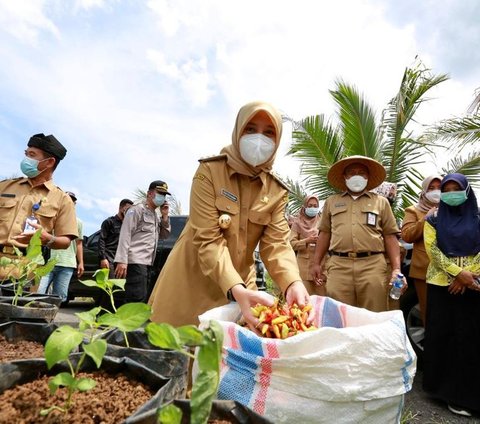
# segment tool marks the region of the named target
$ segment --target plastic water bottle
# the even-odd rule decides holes
[[[35,232],[36,228],[31,225],[32,223],[36,224],[38,223],[38,219],[34,215],[36,211],[40,208],[39,204],[35,203],[32,207],[32,214],[28,217],[27,217],[25,222],[24,231],[22,231],[26,234],[30,234]]]
[[[392,286],[390,292],[390,298],[397,300],[400,298],[404,282],[403,280],[404,276],[403,274],[399,273],[395,279],[392,283]]]

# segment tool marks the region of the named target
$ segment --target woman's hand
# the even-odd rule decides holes
[[[297,304],[301,308],[309,304],[310,298],[309,294],[302,281],[294,281],[287,289],[286,294],[286,298],[288,305]],[[307,325],[309,325],[313,322],[314,318],[314,309],[312,308],[309,313],[309,316],[307,320]]]
[[[241,284],[236,284],[230,291],[237,302],[240,308],[248,327],[258,335],[262,335],[261,334],[257,327],[259,323],[258,318],[254,317],[250,309],[252,307],[259,303],[269,307],[274,304],[274,297],[267,293],[262,291],[252,290],[248,289]]]
[[[480,292],[480,286],[476,280],[479,276],[469,271],[464,270],[459,273],[455,278],[453,282],[449,286],[448,291],[452,294],[459,294],[457,293],[463,294],[466,288],[472,289]]]

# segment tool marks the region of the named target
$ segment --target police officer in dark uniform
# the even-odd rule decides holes
[[[25,153],[25,158],[20,162],[20,167],[26,178],[7,179],[0,182],[0,257],[5,256],[11,257],[15,255],[13,245],[20,249],[25,249],[36,229],[42,228],[41,239],[42,245],[57,249],[64,249],[68,247],[71,241],[78,236],[75,210],[74,205],[70,197],[53,183],[52,176],[59,162],[65,157],[67,150],[53,135],[36,134],[29,139]],[[27,218],[31,218],[27,227],[32,231],[27,231],[25,226]],[[0,269],[0,279],[2,281],[5,270]]]

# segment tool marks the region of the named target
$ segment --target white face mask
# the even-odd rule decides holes
[[[441,194],[441,190],[433,190],[426,193],[425,192],[425,196],[430,202],[435,203],[439,203],[440,201]]]
[[[273,140],[259,133],[249,134],[244,135],[240,138],[239,147],[240,153],[243,160],[252,166],[255,167],[268,161],[272,156],[275,150],[275,144]]]
[[[348,189],[353,192],[356,193],[362,192],[366,187],[368,182],[368,179],[367,179],[362,176],[358,175],[355,175],[346,180],[346,184]]]

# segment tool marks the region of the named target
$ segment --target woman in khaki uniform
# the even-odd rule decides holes
[[[326,291],[325,286],[316,285],[311,274],[310,269],[314,257],[316,241],[318,236],[320,219],[319,212],[319,202],[317,196],[307,196],[299,213],[292,225],[290,235],[290,242],[294,251],[296,252],[298,266],[300,271],[300,275],[305,286],[310,294],[326,296]]]
[[[426,273],[429,261],[425,248],[423,235],[425,219],[437,210],[440,199],[440,186],[442,177],[438,175],[433,175],[426,178],[422,183],[422,190],[417,204],[406,208],[401,231],[402,239],[408,243],[414,243],[410,267],[409,276],[413,278],[419,302],[420,310],[423,322],[425,323],[427,290],[426,281]]]
[[[254,259],[254,250],[258,243],[261,258],[273,279],[286,295],[287,301],[303,305],[308,304],[308,293],[301,281],[294,253],[289,243],[289,230],[284,214],[287,198],[287,188],[270,172],[282,133],[282,115],[270,104],[259,102],[252,102],[241,108],[238,114],[232,136],[232,144],[224,148],[219,156],[201,160],[192,182],[189,220],[159,276],[149,301],[153,310],[152,320],[176,325],[197,324],[199,315],[212,308],[228,304],[228,298],[233,298],[238,302],[247,323],[253,330],[258,321],[251,313],[250,306],[260,302],[270,306],[274,299],[266,293],[256,291]]]

